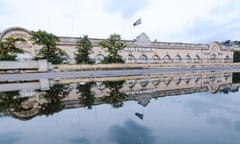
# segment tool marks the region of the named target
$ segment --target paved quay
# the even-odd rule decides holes
[[[0,74],[0,81],[14,81],[29,80],[50,79],[56,79],[77,78],[89,78],[108,77],[125,76],[144,75],[148,75],[161,74],[177,72],[194,72],[209,71],[214,72],[221,71],[227,71],[240,72],[240,66],[235,66],[233,67],[215,67],[195,68],[156,68],[144,69],[114,70],[88,71],[68,72],[56,72],[36,73],[28,73],[8,74]]]

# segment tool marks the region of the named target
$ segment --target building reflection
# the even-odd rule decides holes
[[[199,92],[204,92],[208,91],[212,93],[222,92],[225,93],[234,92],[238,91],[240,83],[239,77],[239,73],[235,73],[232,71],[225,71],[221,72],[202,72],[180,73],[172,73],[157,75],[121,77],[90,79],[78,79],[44,80],[13,82],[0,82],[0,116],[11,116],[23,120],[27,120],[39,115],[50,115],[58,112],[64,109],[79,108],[84,108],[91,109],[93,105],[110,104],[114,108],[118,108],[123,106],[125,101],[136,101],[143,106],[147,106],[152,98],[157,98],[167,96],[172,96],[189,94]]]

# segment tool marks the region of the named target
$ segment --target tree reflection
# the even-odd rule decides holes
[[[7,111],[11,110],[9,111],[19,112],[25,110],[21,107],[21,103],[27,99],[26,97],[19,97],[19,95],[18,91],[12,91],[8,92],[4,92],[0,93],[0,109],[1,113],[3,111]]]
[[[235,85],[235,83],[240,83],[240,73],[233,73],[232,76],[232,81]]]
[[[63,99],[68,95],[70,91],[70,87],[69,85],[57,84],[56,84],[47,91],[39,96],[43,97],[46,101],[46,102],[42,104],[41,105],[40,112],[41,114],[50,115],[60,111],[64,108],[64,105],[62,103],[62,99]]]
[[[101,100],[106,103],[111,104],[114,108],[118,108],[123,106],[123,102],[127,96],[125,93],[118,91],[122,88],[124,81],[108,81],[104,82],[105,86],[110,89],[109,95],[105,95]]]
[[[79,84],[77,87],[77,93],[78,93],[80,97],[79,96],[80,103],[87,107],[89,109],[91,109],[93,104],[94,104],[95,100],[94,94],[91,91],[92,85],[95,83],[91,82],[90,82],[83,84]]]

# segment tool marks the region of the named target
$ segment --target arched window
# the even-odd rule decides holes
[[[154,78],[152,79],[151,80],[152,84],[156,86],[160,83],[160,79],[158,78]]]
[[[127,80],[126,83],[129,88],[131,88],[135,86],[135,80]]]
[[[216,54],[211,54],[210,57],[210,62],[216,62]]]
[[[186,63],[190,63],[191,61],[191,57],[188,55],[186,55],[185,60],[186,58]]]
[[[96,82],[96,87],[100,90],[106,89],[105,88],[105,84],[104,86],[103,82]]]
[[[142,87],[146,87],[149,81],[147,80],[149,79],[141,79],[139,82],[139,83]]]
[[[163,80],[163,82],[166,84],[164,85],[169,85],[171,81],[171,78],[169,77],[165,77]]]
[[[200,63],[200,56],[198,55],[196,55],[194,59],[194,63]]]
[[[210,81],[214,82],[216,79],[216,75],[210,75],[209,78]]]
[[[130,54],[130,55],[127,56],[127,61],[125,62],[130,63],[134,63],[135,61],[135,57],[134,56]]]
[[[194,80],[196,83],[199,82],[200,78],[201,80],[201,76],[197,75],[198,76],[194,76]]]
[[[224,62],[231,62],[231,60],[229,56],[227,54],[224,59]]]
[[[147,63],[148,59],[146,55],[141,55],[139,58],[139,63]]]
[[[181,81],[181,77],[177,77],[175,80],[175,81],[178,86]]]
[[[178,55],[176,55],[174,59],[175,64],[176,63],[180,63],[181,61],[181,57]]]
[[[155,63],[159,63],[160,61],[160,59],[158,55],[154,55],[152,58],[152,62]]]
[[[95,63],[98,64],[102,62],[103,59],[104,61],[104,56],[102,54],[98,54],[95,59]]]
[[[170,63],[171,59],[169,55],[165,55],[167,56],[164,56],[163,61],[165,63]]]
[[[186,84],[190,84],[189,83],[191,79],[190,77],[185,77],[185,80]]]

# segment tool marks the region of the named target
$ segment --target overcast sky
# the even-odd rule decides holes
[[[107,38],[110,34],[115,33],[120,34],[123,39],[135,39],[137,35],[144,32],[153,40],[175,42],[187,42],[208,43],[213,41],[234,40],[240,40],[240,0],[0,0],[0,32],[10,27],[19,26],[31,30],[45,30],[54,34],[64,36],[77,36],[88,35],[89,37],[100,38]],[[133,23],[139,18],[142,18],[142,24],[135,27],[133,27]]]

